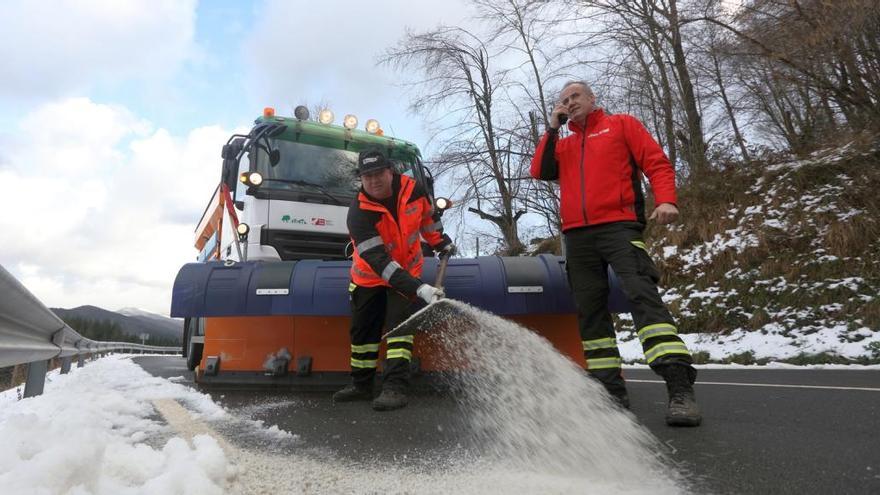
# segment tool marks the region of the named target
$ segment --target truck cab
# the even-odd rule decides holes
[[[334,125],[332,112],[324,109],[316,120],[311,120],[306,107],[298,107],[293,118],[276,116],[271,108],[267,108],[247,135],[233,135],[223,148],[221,180],[195,232],[198,261],[218,260],[285,261],[308,259],[341,260],[352,255],[346,223],[347,210],[357,195],[360,184],[356,172],[357,154],[368,149],[380,149],[393,163],[397,173],[408,175],[424,186],[433,200],[432,181],[422,164],[419,149],[412,143],[384,135],[376,120],[368,120],[364,130],[357,129],[357,118],[347,114],[342,126]]]

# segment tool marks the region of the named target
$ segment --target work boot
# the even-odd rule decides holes
[[[666,382],[669,400],[666,418],[667,426],[699,426],[702,418],[698,404],[697,405],[688,367],[681,365],[666,365],[662,374]]]
[[[392,389],[386,389],[388,388],[382,390],[381,394],[377,398],[373,400],[372,405],[373,409],[377,411],[387,411],[399,409],[407,406],[408,402],[407,396],[402,392]]]
[[[350,384],[344,388],[334,393],[332,397],[333,402],[341,402],[364,401],[373,399],[373,393],[371,388],[358,386]]]
[[[626,410],[630,410],[630,401],[626,392],[620,394],[611,394],[614,403],[621,408]]]
[[[605,389],[612,399],[615,404],[624,409],[630,409],[630,403],[625,381],[619,368],[615,369],[588,370],[587,375],[591,378],[602,384]]]

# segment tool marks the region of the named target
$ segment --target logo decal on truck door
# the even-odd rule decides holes
[[[301,218],[292,217],[289,215],[284,215],[281,219],[281,221],[285,223],[302,224],[307,224],[306,220]]]
[[[286,214],[281,217],[281,222],[285,223],[305,225],[311,225],[319,227],[326,227],[335,225],[333,221],[325,218],[317,217],[311,217],[308,221],[304,218],[293,217]]]

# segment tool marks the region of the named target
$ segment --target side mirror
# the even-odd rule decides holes
[[[232,144],[226,144],[222,146],[221,156],[223,159],[227,159],[231,158],[235,156],[234,147]]]
[[[229,159],[224,159],[222,169],[222,182],[226,184],[232,190],[234,190],[237,180],[239,164],[238,161],[233,158],[227,158]]]
[[[234,190],[236,179],[237,181],[239,163],[237,158],[242,150],[245,140],[242,138],[235,138],[221,148],[221,157],[223,158],[222,173],[222,182],[226,183],[230,188]]]
[[[229,159],[235,159],[241,151],[245,140],[241,138],[237,138],[222,147],[221,156],[224,160]]]

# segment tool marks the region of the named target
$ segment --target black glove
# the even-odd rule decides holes
[[[441,247],[437,249],[438,254],[442,257],[451,257],[457,253],[457,248],[450,238],[444,234],[444,240],[446,241]]]

